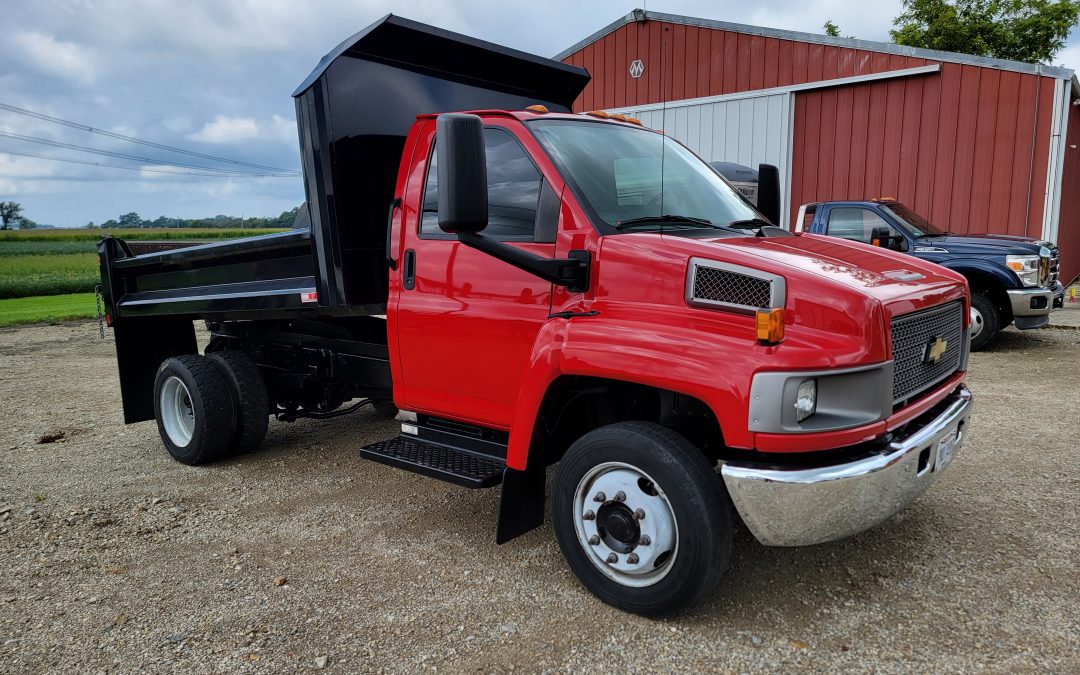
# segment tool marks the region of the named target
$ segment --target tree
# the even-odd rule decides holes
[[[97,227],[93,221],[89,221],[84,227],[86,229],[96,229]]]
[[[1064,46],[1067,37],[1080,16],[1080,0],[903,0],[904,11],[893,22],[897,28],[889,32],[897,44],[1013,60],[1046,63]]]
[[[20,216],[17,222],[19,229],[35,229],[38,225],[36,222],[30,219],[23,216]]]
[[[826,35],[832,37],[840,37],[840,30],[836,24],[830,20],[826,20],[823,26]]]
[[[19,223],[21,219],[22,206],[18,203],[13,201],[4,201],[0,203],[0,229],[7,230],[15,228]]]
[[[126,228],[139,228],[142,224],[142,220],[136,212],[130,212],[119,217],[119,227]]]

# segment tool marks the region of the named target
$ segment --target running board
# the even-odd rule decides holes
[[[375,443],[360,449],[360,457],[469,488],[484,488],[498,485],[502,479],[505,463],[499,458],[480,453],[422,440],[413,436],[403,436]]]

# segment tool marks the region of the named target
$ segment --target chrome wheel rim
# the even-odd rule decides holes
[[[670,572],[678,552],[678,528],[671,504],[659,484],[641,469],[625,463],[609,462],[595,466],[583,476],[576,489],[574,503],[574,520],[577,537],[589,560],[605,575],[624,586],[643,587],[657,583]]]
[[[189,390],[180,378],[174,375],[169,377],[162,386],[160,398],[160,407],[161,421],[167,435],[172,443],[178,447],[186,447],[191,441],[194,430],[194,412]]]
[[[984,325],[984,318],[980,311],[973,306],[972,305],[970,312],[970,335],[972,339],[976,338],[982,332]]]

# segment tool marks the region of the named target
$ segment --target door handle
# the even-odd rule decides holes
[[[412,249],[407,249],[404,255],[403,267],[403,288],[406,290],[412,290],[415,286],[415,274],[416,270],[415,257],[415,251]]]

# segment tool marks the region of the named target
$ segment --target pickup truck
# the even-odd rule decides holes
[[[836,201],[808,204],[801,207],[796,222],[796,231],[832,236],[882,247],[942,265],[963,275],[970,285],[972,322],[972,350],[978,350],[990,345],[1000,330],[1012,324],[1021,329],[1039,328],[1048,324],[1051,310],[1064,304],[1064,288],[1058,280],[1059,250],[1053,243],[1020,236],[976,234],[959,234],[943,231],[902,203],[891,199],[876,199],[868,201]]]
[[[944,268],[876,247],[776,229],[703,161],[674,140],[622,116],[568,112],[589,78],[581,69],[388,15],[333,50],[295,92],[309,224],[292,232],[135,256],[121,239],[106,237],[99,246],[106,320],[114,331],[125,422],[156,419],[162,443],[177,461],[195,465],[257,448],[272,416],[284,421],[342,415],[369,403],[401,420],[401,434],[359,450],[369,460],[470,488],[501,487],[496,539],[501,544],[544,523],[548,466],[556,465],[550,496],[552,528],[569,567],[586,588],[617,608],[652,616],[674,613],[706,597],[729,564],[736,517],[765,545],[806,546],[859,533],[905,508],[946,470],[969,431],[972,397],[965,385],[969,348],[969,297],[963,276]],[[212,338],[200,356],[193,321],[206,321]]]

